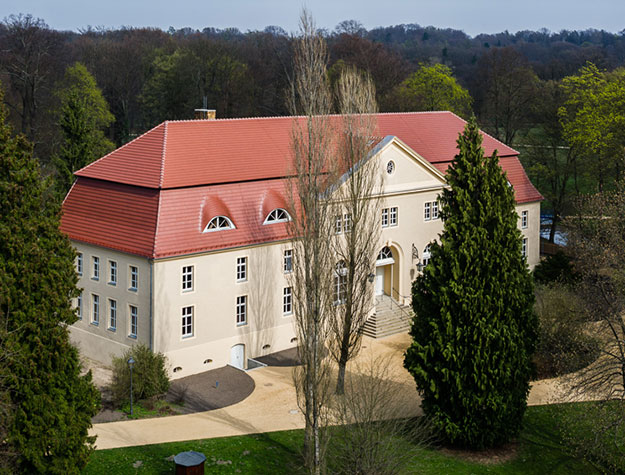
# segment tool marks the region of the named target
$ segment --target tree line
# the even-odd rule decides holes
[[[7,17],[0,25],[0,78],[6,90],[5,100],[13,126],[35,144],[36,155],[45,163],[49,163],[62,142],[58,121],[60,98],[54,92],[59,89],[67,68],[79,61],[92,74],[115,119],[106,125],[106,137],[118,146],[164,120],[193,118],[193,108],[201,107],[205,98],[209,107],[217,110],[218,117],[269,116],[289,115],[286,101],[288,85],[293,75],[293,37],[279,27],[270,26],[261,31],[242,32],[236,29],[184,29],[123,28],[115,30],[89,28],[78,33],[51,29],[42,19],[20,14]],[[340,23],[333,31],[322,30],[321,34],[328,43],[330,80],[335,82],[344,66],[351,65],[368,72],[373,80],[380,111],[426,110],[447,106],[467,118],[473,111],[482,126],[506,143],[513,143],[521,130],[543,122],[544,111],[530,114],[545,101],[537,91],[540,86],[576,74],[589,60],[601,70],[614,70],[625,62],[625,34],[593,30],[551,32],[544,30],[469,36],[460,31],[411,24],[377,28],[368,31],[358,22],[349,20]],[[432,99],[432,90],[420,86],[426,79],[418,75],[424,65],[438,67],[433,82],[450,81],[442,76],[451,76],[462,90],[458,104]]]

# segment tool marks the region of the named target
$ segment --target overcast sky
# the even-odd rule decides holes
[[[552,31],[593,28],[616,32],[625,29],[625,0],[350,0],[219,0],[17,0],[1,0],[0,5],[0,19],[12,14],[27,13],[44,19],[52,28],[64,30],[77,30],[92,26],[116,28],[122,26],[151,26],[165,29],[187,27],[202,29],[209,26],[218,28],[235,27],[243,31],[264,29],[267,25],[277,25],[290,32],[296,30],[299,12],[304,3],[311,10],[319,27],[333,29],[340,21],[348,19],[358,20],[368,29],[405,23],[415,23],[425,26],[460,29],[473,36],[479,33],[492,33],[504,31],[537,30],[544,27]]]

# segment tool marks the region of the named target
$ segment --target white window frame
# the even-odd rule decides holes
[[[431,210],[432,220],[437,220],[439,217],[439,206],[438,201],[435,201],[431,202]]]
[[[236,326],[242,326],[247,324],[247,295],[236,296]]]
[[[522,240],[521,252],[522,256],[522,257],[527,258],[528,256],[528,239],[524,237]]]
[[[427,244],[423,251],[422,258],[422,263],[423,267],[427,266],[431,261],[431,244]]]
[[[129,268],[129,290],[132,291],[138,291],[138,283],[139,276],[138,278],[139,271],[137,266],[130,265]]]
[[[98,294],[92,294],[92,305],[91,320],[91,324],[98,326],[99,325],[100,303],[100,298]]]
[[[236,270],[236,283],[247,282],[247,256],[237,257]]]
[[[194,336],[194,306],[186,306],[181,308],[181,332],[182,338],[189,338]]]
[[[283,290],[283,315],[287,316],[292,315],[293,311],[292,287],[284,287]]]
[[[524,229],[528,228],[528,210],[523,210],[521,213],[521,228]]]
[[[206,226],[203,231],[204,233],[232,229],[236,229],[231,219],[226,216],[220,215],[221,216],[216,216],[212,218]]]
[[[77,256],[76,266],[77,274],[81,276],[83,275],[83,253],[78,253]]]
[[[83,293],[81,292],[77,297],[77,318],[81,320],[82,320],[83,316],[83,308],[82,310],[83,302]]]
[[[343,228],[345,233],[350,233],[352,229],[352,218],[351,213],[345,213],[343,216]]]
[[[384,208],[382,209],[381,218],[381,225],[383,228],[389,226],[389,210],[388,208]]]
[[[343,219],[342,215],[336,215],[335,218],[335,235],[339,235],[343,233]]]
[[[117,262],[113,260],[109,260],[109,284],[112,285],[116,286],[118,278],[118,269]]]
[[[424,221],[429,221],[432,219],[431,210],[431,202],[425,202],[424,205]]]
[[[283,273],[287,274],[292,272],[293,268],[293,249],[286,249],[285,251],[284,249],[283,262]]]
[[[396,207],[392,207],[390,208],[389,209],[389,226],[397,226],[398,224],[398,208]]]
[[[340,305],[345,303],[347,295],[347,269],[344,262],[340,261],[335,265],[334,278],[334,305]]]
[[[115,331],[116,331],[117,317],[117,301],[113,299],[109,299],[109,319],[108,330]]]
[[[285,209],[281,208],[276,208],[269,213],[265,219],[263,225],[271,224],[280,223],[291,221],[291,217]]]
[[[138,307],[134,305],[129,305],[129,333],[128,337],[136,339],[138,331]]]
[[[181,286],[182,284],[182,292],[190,292],[194,290],[194,265],[190,265],[186,266],[183,266],[181,271],[182,273]]]
[[[99,281],[100,269],[100,258],[97,256],[93,256],[92,259],[92,279],[97,281],[98,279]]]

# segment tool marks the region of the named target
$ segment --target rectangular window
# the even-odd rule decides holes
[[[95,325],[99,325],[99,318],[100,300],[98,295],[94,294],[92,294],[92,319],[91,323]]]
[[[182,291],[193,291],[193,280],[194,266],[183,266],[182,271]]]
[[[76,267],[78,275],[82,275],[83,273],[83,254],[79,252],[77,256]]]
[[[130,266],[130,290],[136,291],[138,288],[138,268],[134,266]]]
[[[242,282],[247,280],[247,257],[246,257],[237,258],[236,276],[237,282]]]
[[[237,296],[236,305],[236,321],[237,325],[245,325],[247,322],[247,296]]]
[[[83,300],[82,293],[77,297],[77,317],[80,319],[82,319],[83,314],[82,309]]]
[[[396,207],[391,207],[389,213],[389,225],[392,226],[397,226],[398,222],[398,208]]]
[[[92,278],[95,280],[99,280],[100,270],[100,262],[99,257],[97,257],[93,256],[93,271]]]
[[[425,202],[424,207],[424,220],[426,220],[427,221],[432,219],[431,216],[431,202]]]
[[[432,215],[432,219],[435,220],[439,218],[439,212],[438,205],[438,201],[435,201],[431,203]]]
[[[292,249],[289,249],[284,251],[284,255],[283,268],[284,273],[288,273],[292,272],[292,253],[293,253]]]
[[[182,338],[193,336],[193,306],[182,307]]]
[[[343,219],[341,215],[337,215],[335,218],[335,234],[341,234],[343,231]]]
[[[526,228],[528,227],[528,212],[527,210],[523,210],[521,214],[521,228],[525,229]]]
[[[137,336],[138,314],[138,310],[136,306],[131,305],[129,306],[130,312],[130,332],[129,337],[134,338],[138,337]]]
[[[110,273],[109,284],[114,285],[118,284],[117,283],[117,262],[115,261],[109,261],[109,267]]]
[[[352,218],[350,213],[346,213],[348,214],[344,214],[343,221],[344,232],[347,233],[351,232],[352,226]]]
[[[346,299],[346,295],[347,277],[345,269],[335,273],[334,280],[334,301],[335,305],[339,305],[345,303]]]
[[[389,210],[388,208],[384,208],[383,210],[382,208],[382,214],[381,221],[382,227],[388,227],[389,223]]]
[[[116,300],[110,299],[109,300],[109,330],[115,331],[116,327],[117,319],[117,304]]]
[[[284,315],[288,315],[292,314],[292,288],[290,287],[285,287],[283,290],[283,313]]]
[[[522,256],[526,258],[527,256],[527,238],[523,238],[522,243],[522,248],[521,250]]]

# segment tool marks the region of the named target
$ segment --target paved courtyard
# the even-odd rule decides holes
[[[253,380],[253,392],[238,403],[217,409],[176,416],[95,424],[89,433],[97,436],[96,446],[100,449],[229,436],[303,428],[304,421],[297,405],[295,390],[292,381],[293,366],[266,366],[245,373]],[[365,364],[374,358],[383,357],[390,358],[392,371],[388,376],[402,395],[402,402],[407,415],[418,415],[420,411],[420,400],[412,377],[403,367],[403,354],[410,342],[409,334],[404,333],[376,340],[364,336],[362,351],[356,361]],[[529,405],[548,404],[562,399],[555,380],[544,380],[534,383],[529,398]],[[203,390],[200,384],[192,389],[200,394]],[[209,382],[206,391],[213,391]]]

